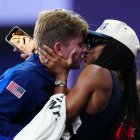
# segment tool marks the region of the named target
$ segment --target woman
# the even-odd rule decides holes
[[[67,121],[67,124],[71,123],[77,115],[81,115],[82,124],[78,131],[76,135],[71,138],[73,140],[94,140],[103,140],[107,139],[120,140],[129,140],[135,137],[133,135],[132,129],[136,124],[139,125],[140,121],[139,101],[136,88],[136,74],[135,57],[140,47],[139,41],[133,29],[128,26],[124,23],[120,21],[114,20],[105,20],[101,26],[94,32],[90,32],[86,40],[86,44],[90,45],[88,53],[84,56],[85,68],[80,75],[74,87],[68,94],[66,97]],[[69,66],[72,59],[72,55],[67,62],[63,60],[59,57],[51,50],[47,47],[45,47],[45,51],[43,50],[40,51],[40,56],[42,60],[42,64],[47,58],[48,63],[43,64],[56,74],[56,80],[66,81],[68,74]],[[66,93],[66,88],[64,84],[60,86],[56,86],[54,93],[58,93],[61,92]],[[55,68],[52,70],[53,66]]]

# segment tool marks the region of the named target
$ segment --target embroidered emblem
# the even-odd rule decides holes
[[[20,99],[25,92],[27,90],[24,89],[15,82],[13,81],[12,80],[6,88],[8,90],[12,93],[17,97]]]
[[[103,30],[107,27],[108,23],[103,23],[99,28],[99,30]]]

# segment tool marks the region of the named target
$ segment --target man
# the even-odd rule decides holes
[[[52,74],[41,64],[40,59],[38,54],[32,54],[26,61],[7,70],[0,78],[0,139],[8,140],[13,138],[25,125],[29,123],[32,119],[42,108],[48,100],[51,95],[52,95],[54,86],[55,78],[53,74]],[[87,33],[88,25],[84,19],[74,12],[62,9],[58,9],[50,11],[45,11],[41,13],[37,21],[35,26],[34,33],[35,45],[40,49],[44,44],[50,46],[54,50],[56,54],[65,59],[67,59],[71,51],[75,48],[74,64],[70,68],[79,68],[80,64],[80,60],[84,46],[83,41]],[[58,84],[56,80],[56,85],[62,84],[61,81]],[[47,60],[44,61],[46,64]]]
[[[140,113],[139,100],[138,95],[136,89],[136,79],[135,58],[140,48],[140,44],[137,36],[133,29],[123,22],[116,20],[105,20],[101,26],[94,32],[89,30],[89,35],[87,39],[87,42],[89,46],[89,51],[84,59],[85,64],[85,68],[80,75],[75,85],[66,97],[67,125],[71,124],[75,118],[79,115],[81,116],[82,124],[75,136],[70,139],[74,140],[106,140],[131,140],[136,138],[137,131],[136,126],[140,127]],[[41,63],[46,59],[50,59],[49,60],[48,64],[43,64],[55,74],[57,79],[65,81],[68,71],[69,64],[57,55],[49,48],[45,46],[45,50],[40,50]],[[62,87],[55,87],[54,93],[66,93],[66,87],[64,86]],[[111,136],[109,134],[111,129]]]

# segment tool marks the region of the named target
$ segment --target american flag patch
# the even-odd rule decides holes
[[[24,89],[15,82],[13,81],[12,80],[6,88],[8,90],[12,93],[17,97],[20,99],[25,92],[27,90]]]

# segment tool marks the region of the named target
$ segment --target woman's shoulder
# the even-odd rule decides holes
[[[105,75],[110,76],[111,74],[110,70],[107,69],[100,66],[93,64],[89,64],[91,65],[86,66],[83,71],[88,71],[88,73],[91,73],[101,75]]]
[[[113,87],[111,86],[112,84],[112,78],[110,70],[107,69],[97,65],[91,64],[87,66],[86,66],[82,72],[81,76],[83,77],[87,77],[85,79],[91,82],[92,84],[93,82],[95,86],[96,84],[96,87],[100,86],[101,87]]]

